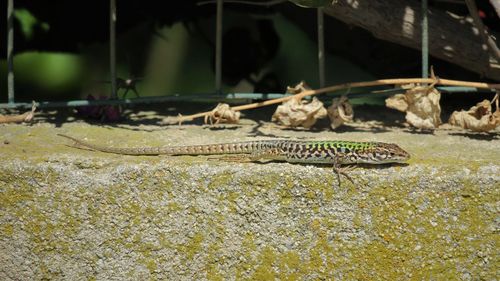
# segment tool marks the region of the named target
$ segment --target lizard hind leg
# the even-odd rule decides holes
[[[277,148],[272,148],[270,149],[262,150],[253,152],[250,156],[251,161],[256,162],[266,163],[271,161],[282,160],[283,151]]]
[[[227,162],[241,163],[245,163],[252,162],[252,161],[249,156],[250,155],[224,155],[226,156],[218,157],[212,157],[207,159],[212,160],[221,160]]]
[[[272,148],[274,149],[261,150],[255,151],[250,154],[234,155],[226,155],[222,157],[218,157],[214,159],[230,162],[244,163],[251,162],[257,162],[264,163],[276,160],[280,160],[281,151],[278,149]]]
[[[78,149],[92,151],[96,151],[96,150],[84,145],[77,141],[72,142],[74,143],[68,144],[64,144],[65,146]]]

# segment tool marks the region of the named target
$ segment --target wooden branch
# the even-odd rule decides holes
[[[235,111],[239,111],[261,107],[284,102],[293,98],[300,99],[305,97],[346,89],[361,87],[365,87],[387,85],[398,85],[416,83],[441,85],[454,86],[470,87],[488,89],[500,89],[500,84],[496,84],[477,82],[443,79],[437,77],[433,78],[408,78],[386,79],[371,81],[347,83],[327,87],[314,90],[306,90],[298,94],[265,101],[232,107],[231,109]],[[204,117],[211,114],[212,110],[191,115],[185,115],[187,116],[179,115],[177,122],[178,121],[180,123],[198,118]]]
[[[476,5],[474,0],[465,0],[467,6],[470,14],[473,20],[475,25],[479,32],[482,38],[484,44],[487,45],[490,52],[495,58],[498,61],[500,61],[500,51],[496,45],[495,41],[489,35],[486,30],[479,15],[479,13]]]
[[[415,0],[396,1],[380,0],[337,0],[335,4],[325,8],[325,13],[348,24],[358,26],[371,32],[375,37],[415,49],[420,50],[421,46],[421,14],[420,3]],[[433,56],[452,63],[485,76],[492,79],[500,80],[500,62],[490,59],[490,54],[483,48],[481,38],[474,31],[474,25],[466,18],[457,16],[441,10],[430,8],[428,16],[429,30],[429,53]]]

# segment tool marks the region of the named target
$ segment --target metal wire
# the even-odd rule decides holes
[[[13,34],[14,30],[13,17],[13,13],[14,7],[13,0],[8,0],[7,15],[7,62],[8,74],[7,78],[8,90],[8,101],[11,105],[15,102],[14,91],[14,76],[13,53],[14,39]]]
[[[217,93],[222,93],[222,34],[223,4],[223,0],[217,0],[216,21],[216,52],[215,56],[216,62],[215,73],[216,71],[215,84],[215,89]]]
[[[323,8],[317,8],[317,20],[318,42],[318,56],[319,78],[319,87],[321,88],[325,87],[325,54],[324,31],[324,15]]]
[[[193,102],[219,102],[223,101],[244,102],[254,100],[264,100],[280,98],[291,94],[277,93],[230,93],[222,95],[218,93],[206,93],[208,94],[159,96],[149,97],[143,97],[131,99],[89,100],[77,100],[57,102],[52,102],[48,101],[35,103],[38,108],[53,108],[91,106],[118,105],[125,105],[146,104],[168,102],[178,102],[182,101]],[[464,92],[489,92],[494,93],[493,90],[469,87],[439,86],[438,90],[445,93]],[[31,108],[32,103],[27,103],[20,102],[18,103],[0,103],[0,109],[15,108]],[[394,94],[404,90],[394,88],[384,90],[380,90],[375,93],[376,97]],[[356,98],[374,96],[374,91],[368,91],[367,92],[353,93],[349,94],[350,98],[356,97]],[[326,100],[330,98],[345,94],[345,90],[325,95],[321,95],[320,98]]]
[[[110,0],[110,20],[109,24],[110,32],[110,65],[111,87],[111,96],[116,99],[117,96],[117,88],[116,57],[116,23],[117,19],[116,14],[116,0]]]
[[[421,45],[422,52],[421,50],[422,60],[422,78],[428,78],[429,74],[428,72],[429,70],[429,53],[428,30],[428,0],[422,0],[421,5],[421,9],[422,17],[421,26],[422,32],[421,36],[422,36],[421,40],[422,46]]]

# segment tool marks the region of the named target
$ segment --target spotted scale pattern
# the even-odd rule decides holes
[[[118,154],[133,155],[157,155],[161,154],[172,155],[205,155],[228,154],[249,154],[253,160],[266,159],[296,163],[300,163],[345,164],[352,164],[361,163],[376,164],[400,162],[404,162],[411,157],[408,153],[395,144],[379,142],[330,141],[305,141],[283,140],[269,140],[200,145],[153,147],[145,147],[117,148],[93,144],[65,135],[60,136],[73,140],[77,145],[99,151]]]
[[[409,159],[410,155],[396,144],[377,142],[364,142],[342,141],[286,141],[280,145],[286,157],[286,161],[298,163],[353,164],[359,163],[376,164],[396,162],[404,162]]]

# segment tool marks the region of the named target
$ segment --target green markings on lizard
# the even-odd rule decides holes
[[[336,149],[341,148],[345,148],[351,150],[371,149],[375,148],[377,143],[371,142],[365,142],[343,141],[311,141],[306,144],[306,149],[311,149],[326,150],[334,148]]]
[[[270,140],[246,141],[242,142],[199,145],[167,146],[152,147],[150,146],[123,148],[119,147],[111,147],[90,143],[68,135],[58,134],[60,136],[74,141],[76,147],[117,154],[138,156],[139,155],[209,155],[242,154],[252,161],[256,162],[279,161],[292,163],[313,164],[331,164],[337,176],[338,183],[340,186],[340,175],[343,175],[352,182],[355,183],[346,173],[347,169],[341,168],[340,165],[359,164],[370,164],[403,163],[410,159],[410,154],[396,144],[379,142],[364,142],[331,140],[327,141],[303,141],[274,139]]]
[[[399,163],[407,161],[410,157],[409,153],[404,150],[395,144],[379,142],[367,142],[345,141],[330,140],[326,141],[306,141],[284,140],[277,139],[201,145],[170,146],[152,147],[142,147],[120,148],[104,146],[83,141],[77,138],[61,134],[58,135],[74,141],[76,146],[103,152],[126,155],[212,155],[235,154],[248,154],[253,161],[268,160],[272,160],[288,162],[335,164],[335,165],[346,164],[366,163],[370,164]],[[329,153],[323,154],[317,154],[318,151],[326,151]]]

